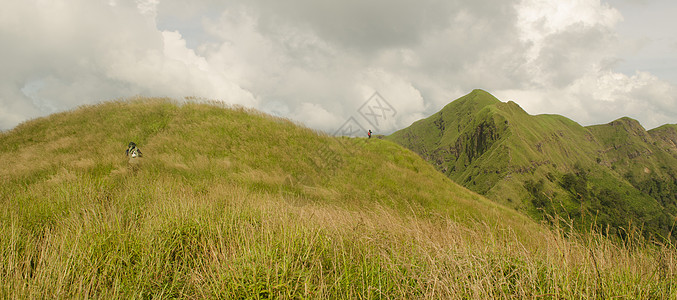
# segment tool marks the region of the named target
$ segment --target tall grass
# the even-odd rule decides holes
[[[542,231],[531,243],[525,243],[509,228],[478,222],[465,226],[443,216],[419,217],[376,204],[359,211],[347,210],[334,205],[302,204],[281,194],[253,193],[234,185],[215,184],[206,192],[197,191],[179,179],[138,176],[115,187],[92,178],[75,180],[67,187],[60,186],[41,191],[26,191],[26,201],[3,211],[0,233],[2,298],[39,298],[104,297],[127,298],[166,297],[253,298],[524,298],[599,298],[620,297],[642,299],[675,297],[677,253],[672,245],[652,245],[638,237],[625,243],[612,242],[602,234],[566,235],[564,230]]]
[[[321,298],[487,299],[492,298],[603,298],[668,299],[677,297],[676,252],[674,245],[652,243],[632,233],[626,241],[612,241],[599,231],[579,235],[563,228],[546,229],[455,185],[412,154],[387,142],[337,139],[317,134],[284,121],[242,111],[141,102],[145,110],[126,110],[126,103],[120,103],[114,120],[137,134],[146,157],[138,168],[128,168],[121,150],[107,144],[125,146],[127,135],[109,130],[99,137],[90,136],[100,129],[84,129],[84,139],[100,139],[99,144],[72,146],[56,134],[37,129],[42,123],[28,124],[0,138],[20,145],[25,153],[16,156],[7,144],[1,154],[0,200],[0,298]],[[339,163],[317,171],[309,159],[326,147],[342,156]],[[104,106],[72,112],[89,118],[95,113],[111,119]],[[66,121],[53,116],[51,122],[60,122],[63,133],[74,129]],[[134,118],[145,116],[136,126],[126,124],[125,114]],[[263,132],[261,136],[246,136],[247,129]],[[36,158],[49,153],[49,161]],[[147,130],[160,122],[159,130]],[[228,124],[218,117],[225,114]],[[346,153],[345,146],[355,147]]]

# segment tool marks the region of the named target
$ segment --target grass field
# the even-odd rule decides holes
[[[415,154],[388,141],[331,137],[254,111],[203,104],[178,104],[164,99],[135,99],[106,103],[27,122],[0,137],[0,298],[322,298],[488,299],[493,298],[598,298],[669,299],[677,297],[677,252],[673,245],[644,240],[639,232],[628,225],[627,240],[610,240],[598,229],[582,235],[564,228],[548,228],[455,184]],[[135,141],[144,153],[140,163],[129,164],[124,154],[128,141]]]

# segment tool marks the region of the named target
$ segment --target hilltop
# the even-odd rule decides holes
[[[2,298],[272,298],[529,298],[548,294],[566,298],[588,298],[616,296],[639,298],[673,298],[677,273],[672,263],[677,255],[673,246],[648,244],[632,230],[622,244],[596,233],[564,236],[564,230],[544,228],[523,215],[455,184],[416,154],[389,141],[332,137],[257,111],[220,106],[215,103],[179,103],[164,99],[135,99],[88,106],[23,123],[11,131],[0,134],[0,203],[4,208],[0,214],[0,294]],[[130,164],[124,151],[131,140],[143,151],[143,158]]]
[[[585,127],[565,117],[557,115],[530,115],[513,102],[502,102],[486,91],[477,90],[450,103],[437,113],[391,135],[387,139],[398,143],[417,153],[454,181],[493,200],[539,219],[558,215],[573,221],[578,228],[589,228],[590,224],[609,226],[612,232],[623,231],[629,223],[644,224],[647,234],[665,238],[670,237],[677,212],[677,158],[675,149],[676,133],[674,125],[667,125],[647,132],[636,120],[624,118],[602,125]]]

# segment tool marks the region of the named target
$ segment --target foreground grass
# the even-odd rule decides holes
[[[252,298],[510,298],[514,297],[597,298],[621,297],[643,299],[675,297],[677,256],[674,247],[649,245],[638,239],[636,244],[619,244],[595,234],[566,237],[556,230],[542,233],[536,242],[525,244],[510,229],[479,223],[463,225],[441,216],[421,218],[411,214],[403,214],[377,204],[359,211],[351,211],[331,205],[300,204],[278,195],[253,193],[234,186],[216,184],[206,193],[197,192],[179,180],[136,175],[135,180],[113,184],[92,179],[77,180],[69,187],[26,192],[26,197],[2,212],[0,277],[2,298],[45,298],[100,297],[131,298],[166,297]]]
[[[632,233],[627,241],[611,241],[599,233],[577,235],[563,229],[547,230],[452,183],[413,154],[384,141],[349,141],[323,136],[285,122],[241,111],[216,109],[202,106],[180,108],[161,102],[122,103],[88,108],[21,127],[0,137],[0,205],[0,298],[302,298],[478,298],[603,298],[668,299],[677,297],[677,252],[674,246],[651,243]],[[141,144],[146,157],[140,167],[129,167],[120,153],[130,136]],[[329,150],[342,157],[332,164],[311,161]],[[81,126],[95,118],[99,125]],[[110,130],[112,121],[124,130]],[[253,131],[261,135],[246,136]]]

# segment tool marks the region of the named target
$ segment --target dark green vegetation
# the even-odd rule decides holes
[[[191,103],[180,105],[161,99],[138,99],[91,106],[27,122],[0,136],[0,289],[0,298],[223,298],[317,298],[478,299],[551,297],[556,298],[674,298],[677,292],[677,253],[673,246],[650,244],[632,231],[622,243],[596,233],[564,235],[563,229],[545,229],[528,218],[455,184],[414,153],[389,141],[331,137],[258,112]],[[137,142],[145,157],[131,165],[124,154],[128,141]]]
[[[540,219],[562,219],[573,222],[573,226],[580,229],[589,229],[591,225],[610,226],[609,231],[625,237],[631,224],[641,226],[645,234],[663,241],[674,238],[672,233],[677,214],[677,125],[667,125],[647,131],[634,119],[623,118],[604,125],[584,127],[560,115],[529,115],[514,102],[503,103],[483,90],[477,90],[449,104],[437,113],[387,137],[419,154],[452,180],[491,199]]]

